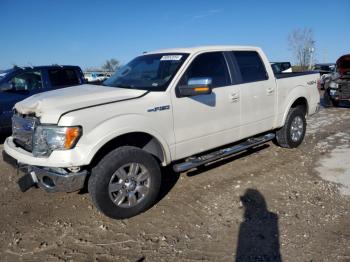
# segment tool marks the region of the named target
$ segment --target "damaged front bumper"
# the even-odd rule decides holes
[[[350,101],[350,91],[346,90],[347,91],[335,89],[330,89],[329,91],[329,95],[332,99],[337,100],[345,100]]]
[[[3,160],[7,163],[16,168],[24,172],[25,175],[19,179],[18,183],[20,188],[22,192],[24,192],[33,186],[38,186],[46,191],[51,193],[56,192],[73,192],[81,189],[84,187],[86,178],[89,173],[85,170],[80,172],[70,173],[61,173],[55,172],[55,170],[51,168],[42,167],[34,166],[18,163],[18,161],[3,150]]]

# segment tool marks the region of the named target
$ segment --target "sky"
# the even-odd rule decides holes
[[[0,69],[10,68],[15,64],[21,66],[34,65],[64,64],[79,65],[84,69],[103,65],[106,59],[114,58],[124,63],[146,51],[166,48],[221,44],[226,45],[251,45],[261,47],[271,61],[295,61],[289,48],[287,39],[290,32],[297,29],[310,28],[314,31],[315,46],[315,57],[317,62],[333,62],[342,55],[350,52],[350,34],[349,19],[350,0],[292,0],[288,1],[268,0],[217,0],[213,1],[201,0],[151,1],[153,0],[115,1],[102,0],[98,1],[78,0],[0,0]]]

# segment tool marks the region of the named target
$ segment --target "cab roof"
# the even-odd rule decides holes
[[[191,54],[200,52],[211,51],[222,51],[245,50],[250,51],[255,50],[253,51],[260,50],[260,48],[259,47],[249,46],[245,46],[225,45],[213,45],[209,46],[198,46],[194,47],[180,48],[164,49],[147,52],[146,54],[167,53],[186,53]]]

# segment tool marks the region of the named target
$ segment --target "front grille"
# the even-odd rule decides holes
[[[12,136],[14,140],[13,140],[16,145],[26,150],[27,151],[32,152],[32,148],[33,146],[32,142],[35,129],[39,122],[37,118],[31,117],[22,116],[15,114],[12,118]]]
[[[350,81],[346,81],[342,82],[339,86],[339,95],[343,98],[350,98]]]

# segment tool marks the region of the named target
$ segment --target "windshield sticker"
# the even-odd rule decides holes
[[[164,55],[166,56],[161,56],[163,57],[159,60],[164,61],[179,61],[182,57],[182,55]]]

